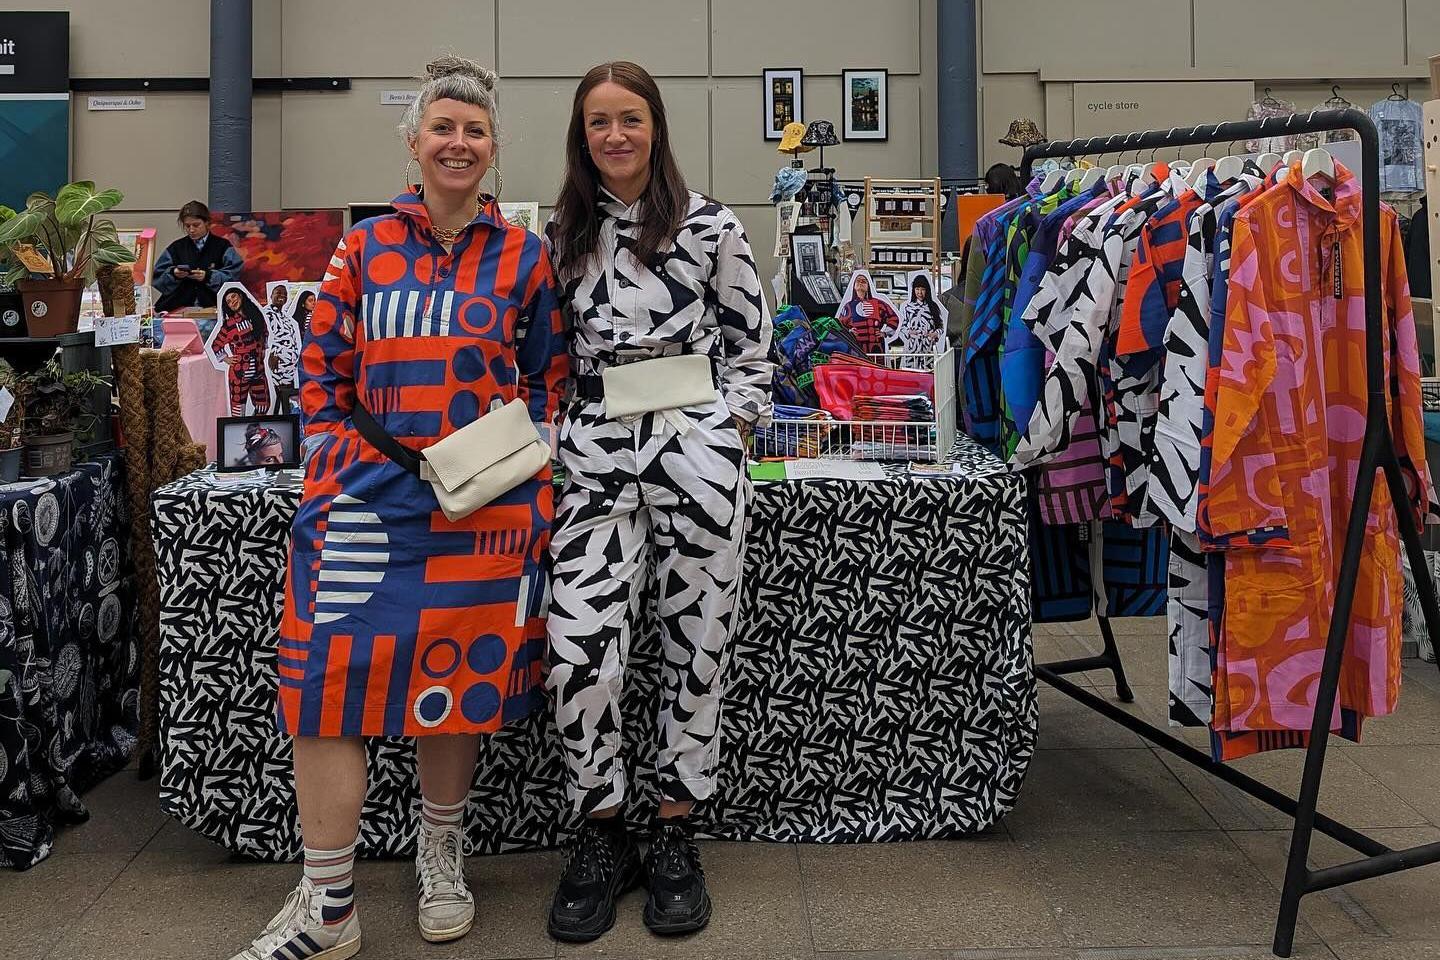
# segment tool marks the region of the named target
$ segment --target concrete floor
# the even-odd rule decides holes
[[[616,929],[588,948],[558,948],[544,933],[544,916],[560,862],[555,853],[470,859],[467,869],[480,906],[477,928],[460,943],[436,948],[422,942],[414,926],[411,866],[400,862],[362,863],[356,871],[367,959],[585,957],[629,958],[831,958],[835,960],[1028,960],[1032,958],[1209,960],[1267,957],[1289,835],[1285,817],[1151,748],[1132,734],[1042,686],[1040,747],[1017,808],[1002,825],[968,841],[862,846],[703,845],[717,907],[710,929],[689,940],[662,942],[647,935],[640,921],[640,893],[625,899]],[[226,958],[256,935],[296,880],[296,867],[238,864],[159,813],[154,788],[128,773],[112,778],[88,795],[93,821],[62,833],[52,857],[27,873],[0,873],[0,959]],[[1321,810],[1394,846],[1440,840],[1440,673],[1432,664],[1409,662],[1398,716],[1367,725],[1364,746],[1331,741]],[[1440,869],[1439,865],[1306,897],[1295,957],[1311,960],[1440,960]],[[1153,620],[1116,622],[1141,714],[1163,723],[1165,696],[1164,624]],[[1292,795],[1298,786],[1301,754],[1288,752],[1241,760],[1236,766]],[[1036,628],[1037,657],[1077,656],[1095,634],[1093,624]],[[1343,848],[1321,837],[1311,862],[1341,863]]]

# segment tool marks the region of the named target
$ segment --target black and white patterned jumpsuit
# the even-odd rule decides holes
[[[735,622],[742,568],[746,502],[745,452],[736,421],[766,426],[771,414],[771,321],[752,254],[739,219],[720,203],[693,193],[683,225],[656,267],[645,267],[630,251],[638,232],[637,211],[602,191],[600,247],[581,276],[563,282],[562,301],[571,328],[573,369],[577,377],[596,376],[613,363],[690,353],[711,356],[717,385],[713,402],[676,411],[610,419],[601,399],[573,402],[561,430],[559,457],[567,473],[551,539],[553,595],[548,618],[549,680],[571,777],[570,795],[584,814],[616,805],[626,797],[621,710],[623,680],[652,557],[664,651],[657,768],[664,800],[703,800],[714,792],[726,645]]]

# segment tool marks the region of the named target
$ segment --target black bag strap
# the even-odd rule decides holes
[[[364,439],[390,460],[416,476],[420,476],[420,456],[402,445],[381,427],[357,397],[352,413],[352,420],[357,430]]]

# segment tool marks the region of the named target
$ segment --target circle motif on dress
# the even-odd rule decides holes
[[[31,527],[31,508],[29,503],[23,499],[14,504],[12,513],[13,523],[18,533],[29,534]]]
[[[480,401],[478,396],[475,392],[468,390],[456,391],[448,406],[448,414],[450,422],[455,429],[460,429],[473,423],[480,416]]]
[[[431,643],[421,655],[421,669],[431,679],[441,680],[454,673],[461,663],[461,648],[458,642],[449,638],[441,638]]]
[[[425,690],[416,698],[414,709],[415,720],[424,728],[433,728],[444,722],[451,713],[453,705],[453,694],[447,687],[436,685]]]
[[[114,638],[118,631],[121,618],[121,602],[115,594],[109,594],[101,603],[98,620],[98,630],[101,640],[108,642]]]
[[[92,637],[95,633],[97,619],[94,605],[86,601],[81,608],[78,620],[79,635],[83,638]]]
[[[467,661],[471,670],[482,677],[495,672],[505,663],[508,655],[508,649],[504,639],[497,635],[490,634],[480,636],[471,642],[467,655]]]
[[[53,670],[54,689],[59,699],[68,700],[74,692],[78,681],[81,667],[79,650],[75,644],[67,644],[61,650],[56,659]]]
[[[484,723],[492,719],[499,711],[501,704],[501,698],[498,688],[493,684],[483,681],[473,685],[463,694],[461,704],[463,717],[473,723]]]
[[[98,571],[101,584],[107,586],[115,582],[118,572],[118,542],[113,538],[107,538],[103,543],[99,554]]]
[[[473,383],[482,379],[486,374],[488,363],[485,352],[479,345],[469,345],[459,349],[451,361],[454,374],[459,381],[466,383]]]
[[[53,493],[47,492],[38,499],[35,506],[35,528],[37,539],[42,545],[49,545],[57,533],[60,523],[60,507],[57,499]]]

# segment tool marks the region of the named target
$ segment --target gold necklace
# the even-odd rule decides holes
[[[444,228],[432,223],[431,228],[432,234],[439,243],[446,245],[453,244],[469,225],[468,223],[454,229]],[[477,196],[475,211],[477,217],[481,211],[482,205],[480,200]]]

